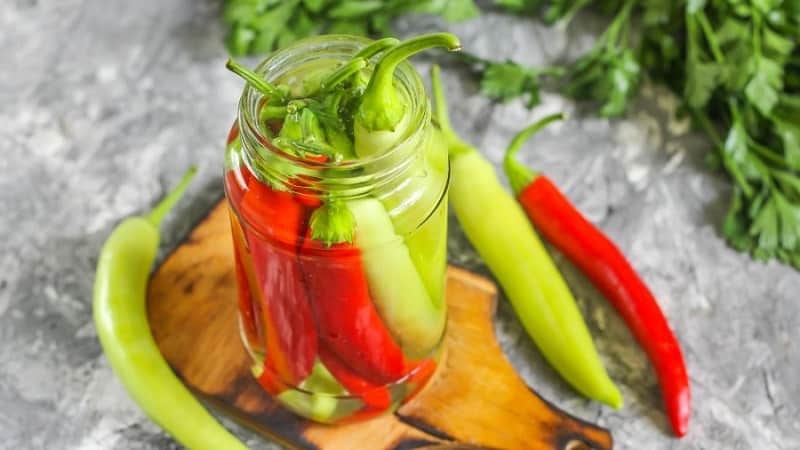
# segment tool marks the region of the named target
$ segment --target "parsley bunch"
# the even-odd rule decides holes
[[[609,25],[590,50],[573,62],[559,67],[540,68],[526,67],[510,61],[494,62],[476,58],[469,59],[480,79],[481,92],[501,101],[527,95],[529,107],[537,104],[540,82],[543,76],[561,72],[564,76],[555,80],[555,86],[574,98],[598,102],[600,115],[611,117],[622,114],[645,76],[665,84],[682,97],[684,109],[713,142],[715,150],[708,158],[713,166],[724,169],[735,182],[731,202],[722,231],[732,246],[760,260],[776,258],[800,269],[800,49],[800,0],[606,0],[591,2],[584,0],[494,0],[498,4],[516,13],[536,13],[549,22],[568,21],[580,10],[590,4],[611,18]]]
[[[391,35],[391,21],[397,16],[409,13],[436,14],[451,22],[463,21],[477,16],[480,12],[472,0],[226,0],[222,15],[223,21],[230,27],[226,40],[226,46],[233,56],[264,54],[289,44],[298,39],[317,34],[328,33],[380,36]]]

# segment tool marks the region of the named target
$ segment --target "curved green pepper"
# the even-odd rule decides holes
[[[452,178],[450,192],[450,200],[463,230],[502,286],[523,325],[550,364],[577,390],[587,396],[617,408],[622,407],[622,396],[608,375],[600,360],[580,311],[567,285],[519,205],[501,184],[491,163],[456,136],[450,127],[437,67],[432,70],[432,80],[437,117],[443,133],[450,143]]]
[[[246,449],[246,447],[216,421],[182,383],[163,358],[150,331],[146,310],[146,289],[151,267],[157,251],[160,238],[158,228],[162,219],[186,188],[194,173],[192,168],[173,192],[169,195],[146,217],[132,217],[125,220],[114,229],[102,249],[98,263],[94,287],[93,314],[98,337],[111,367],[130,395],[149,417],[182,444],[191,449]]]

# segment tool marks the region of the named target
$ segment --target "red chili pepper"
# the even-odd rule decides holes
[[[505,157],[504,166],[514,193],[537,229],[552,244],[585,273],[621,315],[639,343],[646,352],[657,373],[667,413],[675,434],[680,437],[686,435],[690,414],[690,387],[684,360],[680,346],[655,298],[617,247],[579,212],[548,178],[526,168],[516,161],[515,156],[524,141],[547,124],[563,116],[553,115],[543,119],[520,133],[511,143]]]
[[[237,238],[243,234],[233,211],[229,206],[230,221],[234,239],[234,252],[235,270],[238,288],[238,300],[241,322],[251,346],[262,347],[259,338],[259,330],[263,327],[259,302],[253,302],[253,297],[249,287],[245,266],[243,262],[241,252],[245,250],[236,245]],[[239,202],[244,193],[233,171],[228,171],[225,176],[225,187],[234,202]],[[238,126],[233,126],[228,138],[229,146],[238,135]]]
[[[349,367],[333,352],[322,342],[319,349],[319,356],[322,362],[335,378],[353,395],[361,398],[364,404],[376,409],[385,410],[391,405],[391,396],[387,387],[382,384],[375,384],[368,381],[358,375]]]
[[[395,342],[376,310],[371,299],[359,249],[348,243],[333,244],[329,248],[322,242],[311,238],[310,229],[300,252],[300,263],[311,302],[312,309],[321,341],[357,374],[369,382],[378,385],[386,384],[397,380],[405,374],[405,359],[401,349]]]
[[[240,305],[240,311],[244,311],[242,319],[246,321],[245,330],[255,326],[255,332],[252,336],[248,335],[251,345],[256,349],[261,351],[265,348],[269,358],[265,360],[264,368],[259,368],[259,381],[270,394],[276,395],[282,391],[282,384],[277,381],[279,371],[285,377],[290,378],[289,364],[285,350],[278,345],[280,341],[277,336],[277,327],[273,325],[272,317],[260,307],[265,303],[259,291],[253,292],[248,286],[257,284],[252,266],[244,256],[247,251],[243,231],[235,214],[231,211],[230,216],[237,274],[237,283],[239,283]],[[253,313],[252,321],[247,323],[247,310]]]
[[[365,421],[386,414],[386,408],[379,409],[368,405],[365,405],[364,407],[352,414],[338,419],[335,423],[339,425],[349,424],[354,423],[361,423]]]
[[[229,131],[229,133],[226,140],[226,145],[230,145],[235,139],[239,137],[239,129],[238,122],[234,122],[234,123]]]
[[[311,372],[317,353],[317,339],[307,295],[297,260],[298,245],[307,223],[309,212],[289,193],[274,189],[250,176],[250,180],[239,207],[240,215],[249,226],[245,234],[253,265],[254,279],[263,303],[262,310],[266,326],[267,360],[273,361],[279,377],[286,383],[299,383]]]
[[[412,374],[405,382],[410,389],[408,394],[403,401],[403,403],[407,403],[419,393],[423,387],[425,387],[427,382],[435,372],[437,367],[436,361],[432,358],[427,358],[419,363],[417,363],[413,369],[408,372]]]
[[[264,345],[259,342],[259,330],[263,329],[261,308],[258,302],[253,302],[253,297],[250,291],[244,264],[241,261],[240,251],[234,251],[235,265],[235,270],[238,288],[239,300],[238,304],[242,323],[246,336],[251,347],[255,346],[260,347]],[[231,211],[231,228],[238,226]]]
[[[286,390],[295,387],[293,386],[289,386],[280,380],[278,375],[274,370],[274,364],[269,360],[265,360],[264,366],[255,365],[251,367],[252,374],[261,387],[268,393],[273,396],[277,396]]]

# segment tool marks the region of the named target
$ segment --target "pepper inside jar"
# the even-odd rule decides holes
[[[244,343],[253,359],[253,374],[264,389],[293,412],[320,422],[335,423],[364,419],[390,411],[412,398],[436,370],[446,326],[445,278],[446,260],[448,163],[446,147],[431,124],[430,102],[418,74],[405,58],[430,47],[459,48],[456,37],[441,32],[400,42],[391,38],[375,41],[340,34],[306,39],[273,54],[252,72],[231,61],[228,67],[247,81],[226,149],[225,191],[229,206],[236,268],[240,328]]]

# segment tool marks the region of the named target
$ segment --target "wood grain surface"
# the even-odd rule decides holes
[[[148,299],[148,314],[155,339],[172,368],[203,400],[252,429],[291,448],[306,449],[355,449],[474,448],[578,450],[583,449],[611,449],[612,439],[608,431],[570,416],[542,399],[517,375],[496,343],[492,327],[497,290],[491,281],[461,269],[449,267],[447,290],[449,321],[442,362],[435,376],[421,393],[394,413],[364,422],[335,426],[316,424],[290,413],[264,393],[249,372],[250,361],[240,340],[236,318],[236,290],[227,209],[221,201],[156,271],[150,283]]]

